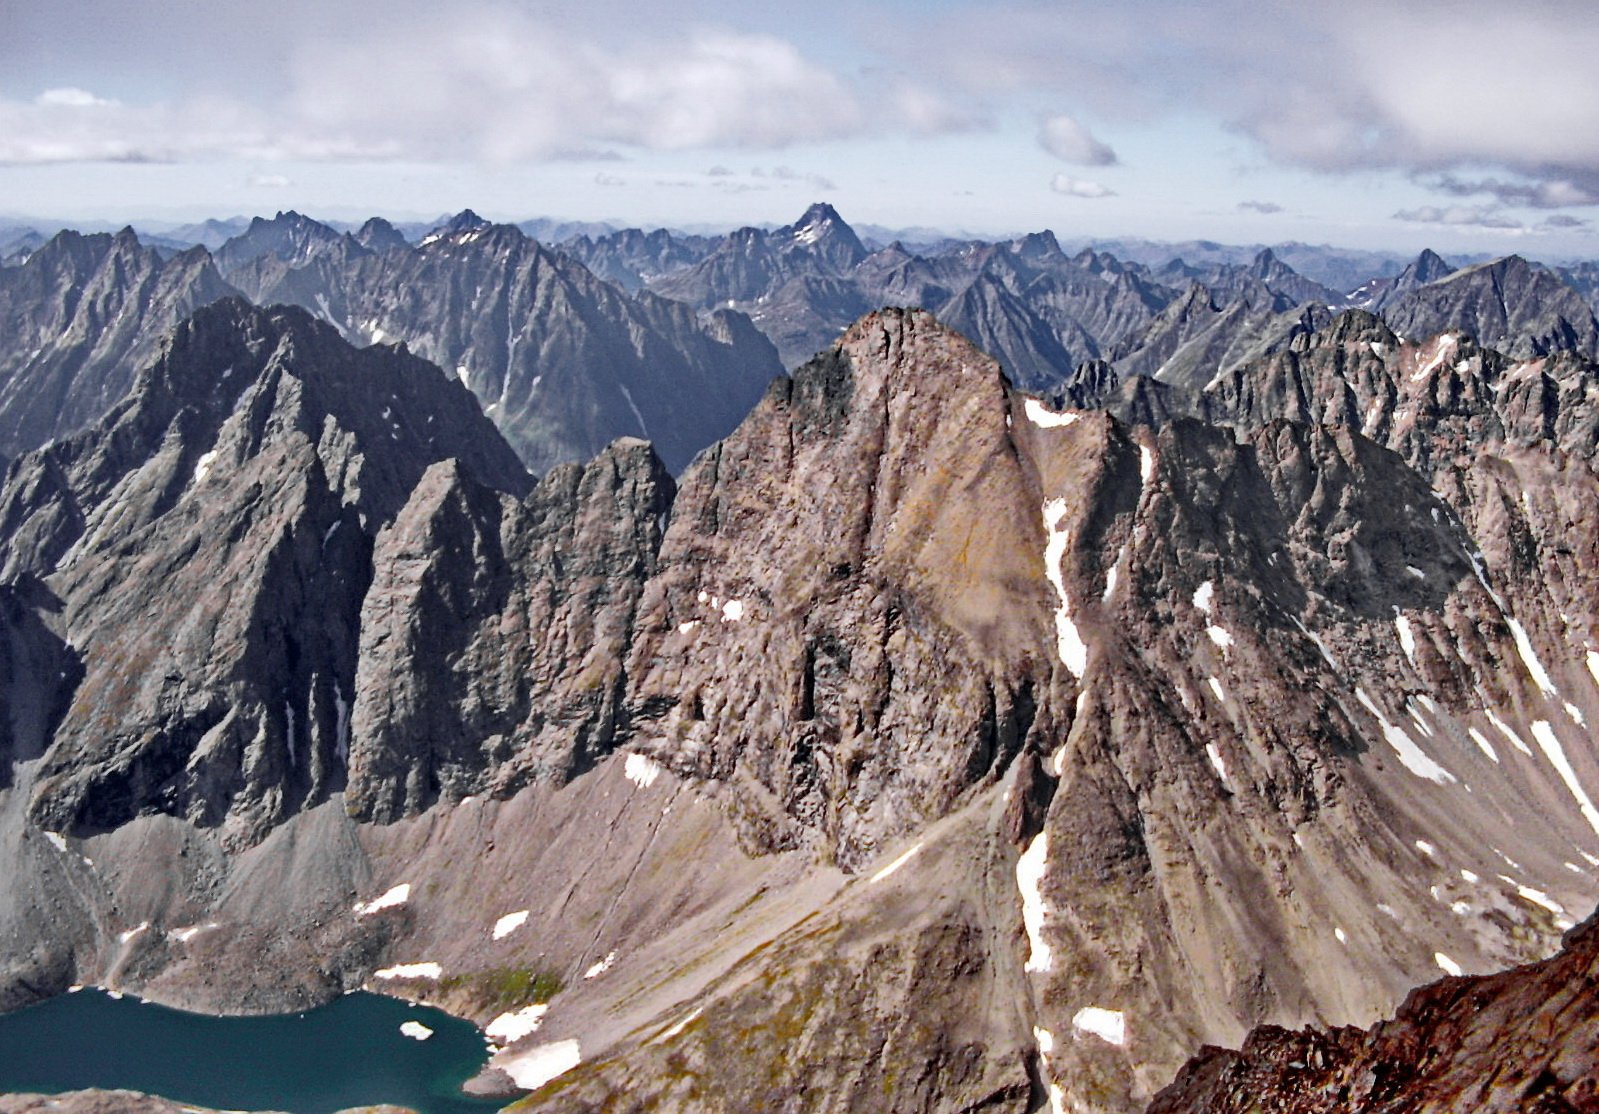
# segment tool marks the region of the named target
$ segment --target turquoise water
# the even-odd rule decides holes
[[[467,1098],[457,1090],[487,1059],[485,1039],[472,1025],[433,1009],[369,993],[352,994],[305,1013],[260,1017],[215,1017],[183,1012],[91,989],[55,998],[0,1017],[0,1091],[56,1092],[91,1087],[131,1089],[219,1109],[288,1111],[292,1114],[324,1114],[355,1105],[394,1103],[428,1114],[486,1114],[501,1103]],[[406,1021],[417,1021],[434,1031],[429,1039],[419,1042],[399,1032]]]

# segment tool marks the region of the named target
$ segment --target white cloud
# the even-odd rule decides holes
[[[881,100],[861,81],[846,78],[778,35],[705,28],[615,46],[559,32],[511,9],[494,9],[463,21],[455,13],[377,33],[365,50],[352,55],[341,42],[321,42],[304,47],[295,64],[295,101],[303,115],[329,132],[392,139],[420,156],[469,156],[502,163],[557,156],[571,148],[614,143],[654,150],[709,148],[775,149],[802,143],[872,134],[937,132],[960,126],[961,120],[936,93],[903,82]]]
[[[88,91],[75,87],[64,87],[46,90],[36,97],[34,103],[42,107],[58,107],[81,108],[101,106],[114,106],[115,102],[97,97]]]
[[[279,189],[291,186],[293,182],[286,176],[279,174],[253,174],[247,178],[246,185],[254,188]]]
[[[1070,115],[1060,114],[1047,119],[1041,124],[1038,139],[1045,150],[1066,162],[1083,166],[1114,166],[1118,160],[1114,150],[1093,136],[1090,130]]]
[[[51,88],[29,101],[0,99],[0,164],[109,160],[179,161],[233,156],[254,159],[464,159],[500,164],[567,158],[590,159],[611,144],[666,151],[704,148],[774,150],[797,144],[872,135],[930,135],[983,125],[984,121],[930,84],[875,71],[846,72],[807,54],[783,35],[713,28],[636,30],[633,41],[606,41],[597,28],[568,29],[503,3],[471,11],[402,9],[374,25],[369,20],[354,43],[347,35],[309,35],[280,49],[288,64],[273,95],[189,96],[156,103],[118,103],[76,87]]]
[[[1523,227],[1522,222],[1508,216],[1494,206],[1434,206],[1428,205],[1400,211],[1394,214],[1395,219],[1413,223],[1434,224],[1502,230],[1517,230]]]
[[[1501,168],[1550,186],[1535,205],[1591,204],[1583,196],[1599,196],[1599,32],[1591,0],[1528,0],[1511,6],[1499,0],[1338,0],[1286,5],[1254,0],[1156,0],[1064,13],[1059,5],[1038,0],[1001,0],[993,4],[948,6],[926,19],[899,23],[879,38],[906,68],[945,75],[950,88],[979,97],[1050,96],[1084,105],[1099,120],[1142,124],[1185,117],[1217,120],[1254,139],[1274,162],[1318,170],[1391,169],[1414,173]]]
[[[237,156],[254,160],[389,157],[399,152],[391,145],[369,144],[282,126],[267,114],[235,101],[199,98],[186,102],[133,105],[100,98],[82,89],[54,89],[28,101],[0,99],[0,164],[39,164],[86,161],[169,162]]]
[[[1075,178],[1059,172],[1051,179],[1050,188],[1056,192],[1070,196],[1082,198],[1095,199],[1114,196],[1116,192],[1097,182]]]

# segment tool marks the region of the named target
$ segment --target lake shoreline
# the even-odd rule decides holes
[[[493,1047],[476,1025],[431,1006],[388,995],[356,990],[317,1007],[285,1013],[221,1015],[187,1011],[121,991],[76,986],[63,993],[0,1016],[0,1090],[8,1093],[0,1114],[13,1114],[21,1095],[134,1093],[159,1098],[161,1105],[95,1106],[99,1099],[74,1100],[84,1110],[193,1108],[331,1114],[335,1111],[386,1106],[426,1114],[488,1114],[525,1092],[511,1084],[508,1091],[482,1086],[499,1082],[487,1065]]]

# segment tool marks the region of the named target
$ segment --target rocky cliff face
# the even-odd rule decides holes
[[[988,1019],[980,1027],[897,1037],[892,1066],[941,1096],[906,1100],[912,1110],[1049,1100],[1060,1109],[1129,1109],[1149,1100],[1195,1044],[1269,1018],[1370,1019],[1440,965],[1479,969],[1543,954],[1595,889],[1586,862],[1597,837],[1586,789],[1597,773],[1581,727],[1599,692],[1545,612],[1556,600],[1570,622],[1592,623],[1591,604],[1518,579],[1516,557],[1488,537],[1496,524],[1474,510],[1462,516],[1399,456],[1352,430],[1265,422],[1240,443],[1227,431],[1179,420],[1156,433],[1130,430],[1101,414],[1057,412],[1009,392],[993,364],[919,314],[876,314],[762,404],[744,428],[685,478],[656,579],[646,588],[632,683],[638,706],[633,744],[689,781],[724,783],[745,845],[761,851],[808,846],[871,879],[964,899],[957,907],[916,906],[873,986],[913,987],[923,966],[962,971],[936,999],[944,1015]],[[883,918],[860,892],[824,907],[816,933],[785,938],[665,1036],[612,1046],[538,1095],[542,1109],[722,1107],[709,1094],[800,1101],[808,1057],[866,1060],[827,1088],[822,1109],[864,1109],[883,1099],[888,1044],[851,1045],[853,1032],[885,1033],[898,1006],[849,990],[848,939],[867,947]],[[727,1038],[766,1025],[794,1034],[794,1050],[763,1056],[759,1089],[744,1067],[754,1051]],[[959,938],[991,941],[965,961],[939,950]],[[976,1003],[998,993],[1019,1006],[1000,1018]],[[552,1039],[572,1036],[554,1009]]]
[[[384,821],[419,812],[436,802],[489,791],[503,797],[534,781],[569,780],[612,751],[627,728],[625,659],[643,586],[653,567],[674,485],[645,441],[620,441],[585,466],[565,465],[551,472],[522,503],[476,483],[452,461],[432,467],[393,523],[379,535],[373,557],[375,576],[361,609],[361,660],[356,676],[348,802],[355,815]]]
[[[232,300],[200,313],[180,328],[125,401],[90,431],[14,461],[0,490],[7,572],[41,578],[61,601],[58,626],[82,662],[82,679],[38,769],[30,812],[46,829],[78,832],[111,828],[153,809],[251,836],[342,786],[356,655],[357,616],[371,573],[371,534],[397,514],[429,461],[448,458],[505,491],[525,490],[526,475],[466,394],[419,360],[385,347],[356,352],[298,310],[259,311]]]
[[[141,245],[130,228],[114,235],[62,232],[15,267],[0,269],[0,446],[0,453],[15,455],[91,425],[127,392],[137,371],[154,357],[165,334],[194,310],[232,293],[202,249],[186,251],[164,261],[156,251]]]
[[[1383,316],[1396,332],[1414,339],[1427,338],[1452,329],[1465,331],[1486,345],[1514,357],[1527,358],[1559,350],[1577,351],[1591,358],[1599,354],[1599,322],[1580,294],[1553,274],[1515,255],[1462,269],[1396,297],[1382,307]]]
[[[618,435],[649,437],[672,471],[682,470],[695,453],[733,428],[780,368],[771,347],[740,313],[715,312],[702,324],[688,307],[644,292],[631,298],[566,257],[552,254],[511,226],[491,226],[475,218],[431,233],[420,246],[371,250],[348,236],[285,256],[264,251],[236,274],[252,297],[296,303],[336,325],[354,343],[405,341],[416,353],[452,371],[475,395],[527,465],[539,473],[558,463],[588,460]]]
[[[1599,973],[1599,927],[1592,918],[1569,935],[1563,950],[1551,959],[1492,976],[1444,979],[1409,994],[1396,1016],[1365,1031],[1349,1027],[1294,1032],[1271,1026],[1253,1032],[1239,1052],[1206,1048],[1150,1106],[1149,1114],[1217,1114],[1268,1109],[1289,1114],[1383,1111],[1586,1111],[1599,1104],[1599,1001],[1594,1000]]]
[[[1251,278],[1241,284],[1231,299],[1220,299],[1209,288],[1194,282],[1183,296],[1170,304],[1141,332],[1128,340],[1110,356],[1119,373],[1125,377],[1146,376],[1188,392],[1199,392],[1220,374],[1287,345],[1296,337],[1315,332],[1331,321],[1331,314],[1320,304],[1300,305]]]

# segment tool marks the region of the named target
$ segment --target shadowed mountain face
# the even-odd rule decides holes
[[[115,235],[64,232],[33,252],[20,266],[0,268],[0,425],[0,453],[13,456],[90,425],[126,394],[138,369],[153,358],[166,332],[195,309],[232,293],[202,248],[184,252],[164,261],[157,252],[141,245],[129,228]]]
[[[1541,355],[1554,351],[1573,351],[1592,358],[1599,355],[1599,322],[1580,294],[1551,273],[1514,255],[1502,259],[1461,270],[1397,296],[1381,307],[1384,318],[1399,335],[1421,339],[1452,329],[1468,332],[1484,344],[1519,358]]]
[[[82,662],[82,676],[40,766],[31,808],[44,826],[74,831],[113,828],[150,809],[255,833],[343,786],[360,604],[371,578],[372,535],[399,512],[430,461],[455,458],[462,469],[509,493],[526,491],[529,479],[469,396],[430,365],[388,347],[354,351],[330,329],[297,310],[260,311],[232,299],[202,311],[179,328],[124,402],[89,431],[13,461],[0,492],[0,550],[8,577],[42,578],[61,602],[55,623]]]
[[[336,325],[352,343],[404,341],[411,350],[449,370],[470,388],[529,468],[540,473],[558,463],[587,460],[618,435],[649,438],[672,470],[680,471],[697,452],[733,428],[780,369],[772,348],[741,313],[718,311],[698,320],[690,308],[643,292],[629,296],[564,255],[552,254],[511,226],[492,226],[468,211],[425,237],[414,250],[369,225],[360,237],[312,237],[291,214],[251,227],[233,252],[242,262],[225,272],[255,301],[296,303]]]

